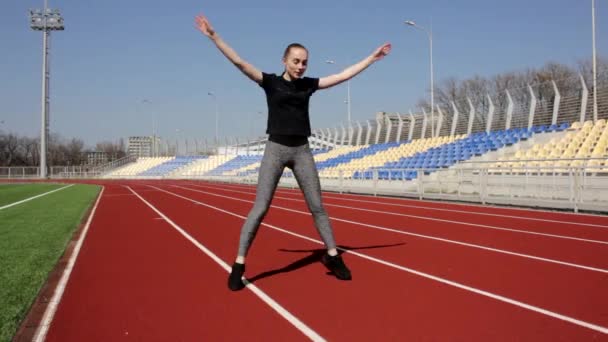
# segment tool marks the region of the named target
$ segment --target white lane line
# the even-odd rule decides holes
[[[446,239],[428,235],[424,235],[401,230],[395,229],[369,224],[338,218],[334,216],[329,218],[332,220],[365,227],[399,234],[413,236],[421,238],[444,242],[493,252],[521,257],[555,264],[608,274],[608,270],[577,264],[541,257],[499,249],[464,242]],[[228,196],[221,195],[209,192],[178,186],[172,186],[190,191],[197,192],[241,202],[253,203],[253,201],[246,200]],[[275,205],[271,205],[274,208],[305,215],[310,215],[309,212],[300,211]]]
[[[58,189],[55,189],[38,195],[16,202],[0,207],[0,211],[1,210],[14,206],[33,200],[47,195],[56,192],[66,189],[73,186],[75,184],[72,184],[65,186]]]
[[[248,281],[244,277],[244,282],[248,288],[264,302],[309,338],[314,341],[326,341],[321,336],[284,308],[277,302],[256,286]],[[183,236],[229,273],[231,272],[231,267],[210,250],[203,245],[170,219],[131,188],[127,186],[128,189],[149,207],[153,210]]]
[[[124,193],[126,194],[116,194],[106,195],[106,198],[119,197],[124,197],[133,196],[135,195],[128,193]]]
[[[587,213],[549,210],[540,208],[533,208],[529,209],[523,208],[516,208],[512,207],[488,204],[481,204],[472,202],[470,203],[461,203],[454,201],[446,200],[444,201],[431,199],[417,200],[419,199],[401,197],[380,195],[374,196],[364,194],[350,193],[346,193],[345,195],[356,197],[362,197],[369,198],[371,197],[380,198],[402,202],[421,202],[434,203],[444,205],[452,205],[462,207],[469,207],[488,208],[507,211],[533,213],[538,212],[571,216],[605,217],[601,214]],[[608,227],[607,225],[596,225],[590,224],[591,226]],[[555,221],[558,222],[571,223],[567,221]],[[328,193],[337,193],[335,192],[325,192]],[[532,219],[529,216],[525,218]],[[575,224],[580,224],[575,222],[571,222]],[[583,223],[579,223],[582,225],[587,225]]]
[[[606,334],[608,334],[608,328],[580,320],[529,304],[506,297],[446,279],[392,263],[358,252],[344,249],[337,247],[345,253],[349,253],[374,262],[410,273],[454,287],[458,288],[513,305],[535,312],[571,323],[580,326]],[[246,217],[223,209],[170,192],[157,187],[148,185],[153,188],[171,195],[209,208],[241,219],[246,221]],[[276,226],[265,223],[260,224],[264,226],[317,244],[324,245],[323,242]]]
[[[53,319],[64,292],[66,286],[83,243],[89,229],[91,223],[103,194],[105,188],[103,186],[93,207],[81,234],[75,246],[71,256],[51,299],[49,302],[42,319],[41,324],[38,328],[34,336],[33,340],[37,342],[41,342],[45,340],[48,330]]]
[[[324,205],[328,207],[334,207],[352,210],[376,213],[397,216],[447,223],[495,230],[505,231],[524,234],[535,235],[561,239],[573,240],[577,241],[600,244],[608,245],[608,241],[587,239],[569,236],[536,232],[532,231],[509,228],[487,225],[442,219],[408,214],[397,213],[388,211],[375,210],[357,207],[352,207],[324,202]],[[203,188],[224,191],[229,191],[232,193],[239,193],[256,196],[250,192],[234,190],[227,190],[220,188],[213,187],[197,186],[199,188]],[[275,198],[304,203],[305,201],[297,198],[277,196],[275,194]],[[182,187],[182,188],[194,191],[193,189]],[[176,187],[180,186],[172,185]]]
[[[597,224],[566,221],[536,218],[532,217],[510,215],[489,213],[474,211],[460,210],[413,205],[409,205],[375,201],[351,199],[347,198],[342,198],[334,196],[323,196],[326,198],[365,203],[372,203],[399,207],[421,209],[432,210],[437,211],[458,213],[479,215],[480,216],[486,216],[507,218],[528,221],[546,222],[551,223],[579,226],[602,228],[608,228],[608,225],[603,225]]]
[[[483,216],[500,217],[523,220],[554,223],[561,224],[602,228],[608,228],[608,225],[585,223],[557,220],[543,219],[531,217],[500,214],[489,213],[476,211],[449,209],[424,206],[419,205],[401,204],[367,200],[354,199],[327,195],[327,193],[323,193],[323,198],[335,199],[355,202],[379,204],[383,205],[410,208],[433,210],[438,211],[471,214]],[[291,190],[281,190],[277,189],[277,193],[281,193],[293,195],[299,192]],[[406,199],[377,196],[379,197],[389,199],[394,199],[406,201]],[[525,211],[524,209],[504,208],[498,208],[501,209],[508,209],[512,210]],[[225,187],[238,188],[243,188],[246,186],[237,186],[233,185]],[[540,211],[554,214],[554,212],[539,210],[535,209],[531,212]],[[349,196],[364,196],[366,195],[346,194]],[[466,206],[465,204],[455,203],[448,203],[451,204],[457,204],[461,206]],[[204,185],[199,185],[193,184],[193,185],[202,187]],[[587,215],[597,217],[598,215]],[[574,213],[565,213],[569,215]]]

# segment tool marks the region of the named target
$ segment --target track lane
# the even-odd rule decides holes
[[[96,216],[93,221],[47,336],[47,341],[107,341],[130,340],[160,341],[175,340],[240,340],[245,336],[252,340],[267,340],[270,335],[285,340],[309,340],[248,291],[229,296],[225,283],[227,273],[172,229],[142,202],[120,185],[106,185],[108,197],[101,198]],[[253,316],[259,319],[238,319]]]
[[[350,258],[347,259],[349,263],[353,262],[353,269],[358,270],[355,274],[355,280],[359,279],[359,281],[353,281],[358,284],[365,282],[366,285],[371,286],[375,283],[375,286],[382,288],[382,290],[374,292],[373,288],[366,288],[364,293],[367,293],[369,297],[369,293],[376,293],[382,298],[376,298],[373,301],[362,306],[370,305],[373,307],[378,307],[377,305],[373,305],[373,303],[382,302],[386,307],[387,303],[386,301],[391,304],[392,299],[391,296],[399,296],[399,293],[395,292],[387,291],[382,287],[388,284],[393,284],[391,280],[387,280],[386,277],[391,277],[394,272],[389,269],[385,269],[384,272],[378,271],[378,266],[371,267],[367,264],[360,261],[356,258]],[[501,308],[493,308],[489,310],[481,310],[484,312],[492,312],[493,317],[497,317],[494,315],[502,315],[500,312],[503,310],[515,310],[518,312],[517,317],[513,316],[516,313],[512,312],[503,317],[508,321],[500,321],[500,327],[494,327],[487,330],[484,330],[487,337],[492,336],[493,338],[498,336],[490,332],[495,332],[497,328],[500,331],[503,327],[510,326],[510,322],[517,321],[521,324],[531,327],[534,326],[538,327],[539,322],[537,321],[532,325],[529,326],[528,323],[532,322],[536,319],[548,319],[548,321],[540,324],[543,326],[552,326],[554,322],[557,326],[550,331],[560,331],[563,329],[570,330],[571,326],[560,321],[552,319],[549,319],[541,315],[529,312],[520,308],[513,307],[480,296],[473,296],[474,297],[473,301],[481,300],[481,302],[488,302],[493,304],[498,304],[498,307],[509,307],[505,309]],[[311,231],[312,221],[311,219],[307,220],[301,217],[295,218],[294,215],[288,215],[282,218],[280,211],[272,209],[271,210],[265,222],[282,224],[284,226],[289,226],[293,230],[299,232],[300,230],[307,231],[309,236]],[[372,238],[378,234],[367,236],[359,240],[351,238],[345,239],[344,238],[345,242],[354,246],[363,247],[373,247],[373,245],[380,245],[384,244],[385,248],[373,248],[365,249],[364,253],[374,254],[378,251],[383,251],[394,250],[398,247],[391,247],[385,246],[387,245],[403,242],[401,241],[397,241],[393,238],[387,235],[383,235],[381,239],[384,241],[379,241],[377,237],[375,241]],[[271,230],[266,230],[262,229],[254,247],[250,256],[250,262],[247,263],[254,262],[261,263],[263,257],[263,260],[274,260],[276,255],[267,255],[267,253],[271,253],[273,249],[272,247],[265,247],[269,242],[265,240],[269,240],[277,234]],[[236,205],[234,201],[213,199],[210,197],[208,198],[204,198],[204,203],[211,203],[220,207],[228,210],[232,210],[240,213],[241,215],[246,214],[250,206]],[[298,276],[303,275],[304,269],[308,270],[313,267],[304,267],[296,272],[279,273],[271,277],[266,278],[272,278],[272,283],[274,283],[280,279],[288,277],[294,277]],[[410,286],[402,287],[400,291],[404,293],[403,289],[406,289],[410,295],[409,291],[425,291],[425,289],[434,287],[439,284],[432,283],[427,285],[428,280],[426,280],[421,283],[426,285],[416,285],[410,288]],[[233,238],[234,250],[232,251],[227,251],[229,258],[231,254],[234,258],[234,253],[236,249],[236,242],[238,238],[238,232],[242,223],[242,218],[237,226],[232,226],[232,230],[238,231],[232,234]],[[458,297],[465,292],[458,289],[451,288],[441,284],[438,288],[448,289],[447,292],[457,291],[455,292],[461,294],[455,296]],[[200,209],[201,213],[196,215],[201,215],[201,219],[210,215],[211,215],[211,211],[204,209]],[[530,337],[530,334],[534,334],[538,333],[538,329],[530,328],[532,330],[526,331],[522,331],[523,335]],[[398,304],[396,308],[389,310],[397,310],[393,312],[398,312],[403,304],[407,302],[407,298],[411,298],[406,296],[406,297],[402,299],[406,301],[401,303],[398,299],[396,302],[402,304]],[[412,275],[402,272],[404,277],[408,277],[408,281],[412,281],[412,279],[416,282],[422,280],[417,277],[411,279]],[[502,336],[512,336],[513,331],[518,330],[512,326],[508,329],[515,329],[509,333],[505,330],[501,331],[504,333]],[[285,242],[283,240],[288,241],[284,238],[276,237],[271,240],[276,240],[274,245],[276,250],[276,241],[280,241],[282,246]],[[439,311],[442,312],[450,312],[450,308],[446,308],[442,309],[438,309],[434,314],[437,315]],[[172,197],[172,195],[162,193],[157,195],[161,198],[167,198],[167,196]],[[470,336],[472,330],[470,326],[468,326],[468,335],[463,331],[464,335],[461,336]],[[277,285],[277,292],[284,286],[289,286],[289,283],[282,285]],[[437,294],[433,294],[433,297],[429,298],[445,298],[444,296]],[[221,247],[226,241],[218,242],[220,241],[211,244],[217,243],[219,249],[223,247]],[[268,265],[267,269],[276,269],[276,265]],[[455,299],[453,298],[451,299],[446,299],[446,303],[453,303]],[[381,329],[385,326],[380,322],[378,322],[380,331],[385,331]],[[348,313],[352,310],[357,310],[356,308],[352,308],[348,307]],[[465,293],[464,293],[465,297],[472,296],[470,293]],[[306,250],[306,247],[299,247],[298,250]],[[484,271],[477,273],[477,277],[482,275]],[[455,318],[443,317],[448,321]],[[280,301],[289,302],[289,298],[284,298],[286,299]],[[426,263],[430,260],[428,259],[428,253],[425,259]],[[332,296],[338,295],[340,294],[332,294],[327,297],[332,298]],[[590,332],[592,336],[597,336],[597,334],[593,332]],[[316,328],[318,326],[311,322],[312,326]],[[341,232],[342,235],[342,229],[340,228],[335,229]],[[394,324],[401,324],[404,323],[400,321]],[[183,223],[188,226],[189,224],[187,221]],[[434,302],[434,305],[439,306],[440,304]],[[488,322],[482,318],[478,318],[485,322]],[[462,315],[463,313],[459,311],[458,315]],[[359,276],[363,278],[357,278],[357,272]],[[264,247],[259,247],[260,244],[264,245]],[[419,337],[425,335],[414,335]],[[381,275],[386,273],[391,275]],[[308,316],[303,314],[303,317],[308,317]],[[546,335],[549,331],[544,331]],[[538,337],[544,335],[534,335]],[[351,285],[357,287],[360,285]],[[177,212],[177,216],[181,216]],[[388,295],[385,300],[385,295]],[[468,312],[463,315],[468,315]],[[263,269],[259,271],[264,272]],[[380,311],[384,309],[379,308]],[[487,314],[485,318],[489,317]],[[284,259],[287,256],[283,256]],[[370,283],[369,280],[373,280]],[[302,295],[298,297],[304,297]],[[299,309],[298,312],[302,312]],[[524,313],[518,313],[522,311]],[[489,326],[485,327],[489,329]],[[365,334],[362,331],[361,334]],[[299,304],[302,305],[307,305],[305,304]],[[562,336],[560,335],[554,335],[557,336]],[[172,189],[168,191],[173,191]],[[306,298],[310,298],[308,297],[304,296]],[[465,302],[469,300],[468,298]],[[471,316],[466,316],[469,318]],[[556,321],[560,323],[556,323],[555,322]],[[382,267],[379,268],[382,270]],[[360,275],[364,274],[364,276]],[[377,283],[381,282],[381,284]],[[483,299],[477,298],[479,297]],[[416,315],[412,316],[412,318]],[[420,331],[417,333],[421,333]]]
[[[465,224],[455,223],[439,222],[422,218],[407,218],[380,212],[370,212],[364,208],[346,207],[338,207],[326,202],[326,208],[331,218],[335,220],[344,219],[395,229],[405,232],[483,246],[497,249],[586,266],[608,270],[608,245],[538,235],[522,234],[518,232],[481,228]],[[243,199],[251,201],[255,200],[255,194],[246,192],[216,188],[173,185],[173,187],[181,187],[195,192],[216,194],[227,196],[238,196]],[[273,205],[289,208],[297,208],[301,211],[307,211],[303,198],[276,196],[273,201]]]
[[[467,210],[456,210],[445,208],[440,209],[427,207],[423,205],[405,205],[397,203],[389,203],[378,198],[356,200],[351,198],[325,195],[323,198],[326,205],[344,206],[369,210],[390,212],[402,215],[403,219],[412,218],[420,218],[439,221],[443,220],[447,223],[460,222],[471,224],[486,225],[490,227],[479,227],[488,229],[495,228],[504,228],[518,230],[522,233],[531,232],[529,233],[550,234],[560,236],[584,239],[595,240],[608,244],[608,216],[606,220],[606,226],[599,227],[582,225],[578,222],[551,219],[547,218],[543,219],[532,217],[506,215],[496,215],[488,213],[480,213],[471,208]],[[227,187],[216,184],[199,184],[192,182],[187,184],[208,189],[221,189],[226,191],[245,192],[255,195],[255,189],[247,187]],[[277,191],[276,197],[291,198],[297,200],[303,200],[302,192],[298,191]]]
[[[603,305],[608,305],[608,296],[604,294],[602,288],[608,287],[608,274],[599,273],[505,255],[408,236],[400,236],[393,233],[364,228],[349,223],[332,221],[337,237],[337,241],[351,246],[360,246],[369,243],[373,245],[383,245],[390,238],[400,242],[408,243],[398,248],[371,250],[370,254],[398,264],[405,264],[409,267],[453,280],[564,314],[605,326],[608,325],[608,312]],[[273,208],[269,212],[265,222],[276,224],[298,221],[305,223],[307,228],[293,228],[295,232],[313,237],[317,236],[311,216]],[[193,192],[192,193],[171,190],[189,198],[194,198],[247,215],[248,208],[241,205],[252,205],[245,202]],[[291,208],[306,212],[306,208],[292,206]],[[350,217],[356,222],[358,217]],[[237,194],[233,194],[233,198],[238,198]]]
[[[375,201],[389,204],[407,206],[411,208],[418,208],[420,207],[432,209],[459,211],[466,211],[472,213],[495,215],[501,215],[505,217],[561,221],[577,224],[584,226],[596,226],[608,228],[608,216],[595,214],[579,213],[575,213],[562,211],[541,209],[493,206],[473,203],[468,203],[448,202],[429,200],[421,200],[408,198],[344,193],[340,194],[336,192],[324,191],[323,197],[329,199],[338,198],[358,201],[362,200],[367,201]],[[255,185],[233,184],[221,184],[227,188],[233,187],[238,188],[242,187],[250,189],[255,189]],[[283,194],[298,193],[299,189],[284,188],[278,188],[278,193]],[[197,183],[208,184],[219,184],[217,183],[201,181]],[[186,182],[193,183],[192,181],[184,181]]]

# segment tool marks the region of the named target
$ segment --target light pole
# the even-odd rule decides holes
[[[216,95],[212,92],[208,92],[209,97],[210,96],[214,99],[215,103],[215,114],[216,118],[215,127],[215,138],[216,144],[219,144],[219,106],[218,101]]]
[[[595,123],[598,119],[597,95],[597,72],[596,49],[596,41],[595,18],[595,0],[591,0],[592,10],[592,51],[593,85],[593,119]]]
[[[175,156],[177,157],[179,153],[179,145],[180,133],[180,129],[178,128],[175,129],[176,135],[176,145]]]
[[[249,126],[249,137],[252,138],[253,138],[253,120],[254,122],[253,112],[250,112],[249,117],[250,121]],[[255,113],[259,116],[262,116],[263,114],[263,112],[262,111],[258,111]]]
[[[432,31],[430,31],[425,28],[418,25],[413,21],[407,20],[405,24],[422,30],[427,33],[429,39],[430,53],[430,72],[431,94],[431,125],[432,137],[435,137],[434,112],[434,92],[433,59],[433,50],[432,35]]]
[[[42,74],[42,103],[41,118],[42,122],[41,127],[40,158],[40,178],[47,178],[47,159],[47,142],[49,130],[49,107],[50,103],[49,92],[50,74],[48,61],[50,32],[55,30],[59,31],[64,29],[63,19],[58,9],[49,9],[47,0],[44,1],[44,9],[34,9],[30,10],[30,26],[34,31],[43,31],[43,51]]]
[[[350,128],[351,120],[351,104],[350,85],[350,80],[347,80],[347,98],[345,102],[346,102],[347,106],[347,123]],[[326,60],[326,63],[329,64],[335,65],[336,64],[334,60]],[[350,139],[350,129],[349,131],[349,141]]]

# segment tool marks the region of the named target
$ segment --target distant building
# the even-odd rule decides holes
[[[154,137],[150,136],[132,136],[128,138],[128,146],[127,155],[134,156],[139,158],[144,157],[152,157],[159,156],[160,146],[161,140],[159,136]]]
[[[132,136],[128,138],[128,155],[134,156],[139,158],[142,157],[152,157],[152,143],[153,139],[149,136]]]
[[[108,153],[101,151],[93,151],[89,152],[86,152],[86,164],[89,165],[100,165],[105,164],[109,162],[109,157]]]

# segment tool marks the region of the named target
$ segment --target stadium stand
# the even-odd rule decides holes
[[[231,176],[236,174],[239,169],[245,168],[252,164],[257,163],[261,160],[261,156],[257,155],[251,156],[240,155],[222,164],[211,170],[206,173],[207,176]]]
[[[418,139],[408,144],[402,144],[395,148],[382,152],[370,157],[341,167],[342,170],[351,169],[346,175],[347,177],[364,178],[369,179],[371,175],[370,171],[376,169],[381,169],[379,176],[382,179],[389,177],[389,169],[403,169],[408,168],[407,162],[409,162],[408,158],[415,156],[437,147],[463,138],[463,136],[457,136],[455,137],[442,137],[423,139]],[[403,172],[394,172],[390,174],[396,176],[398,173],[400,177],[404,176]],[[366,170],[361,173],[360,170]]]
[[[188,164],[207,158],[203,156],[178,156],[153,167],[139,173],[138,176],[155,176],[160,177],[168,175],[174,171],[187,166]]]
[[[135,163],[131,163],[121,167],[113,170],[106,174],[104,177],[108,178],[112,178],[131,177],[136,176],[145,171],[149,169],[153,168],[170,160],[174,159],[174,157],[147,157],[143,158],[139,158]]]
[[[605,119],[600,119],[594,124],[591,120],[584,123],[574,122],[566,132],[551,138],[548,142],[534,144],[531,148],[519,150],[512,154],[498,158],[497,162],[490,165],[491,172],[495,173],[524,168],[536,168],[548,172],[554,171],[561,172],[565,171],[570,167],[579,167],[588,166],[592,168],[591,172],[599,172],[606,163],[608,156],[608,127]]]
[[[312,151],[314,159],[317,164],[326,160],[340,156],[365,147],[366,146],[345,146],[332,149],[321,149]],[[258,172],[261,162],[262,156],[259,156],[259,160],[255,162],[230,172],[231,175],[244,176],[250,175]]]
[[[205,159],[202,159],[190,164],[185,167],[174,172],[167,176],[177,178],[196,178],[204,176],[207,172],[214,169],[227,162],[228,162],[236,157],[235,155],[212,155]]]

